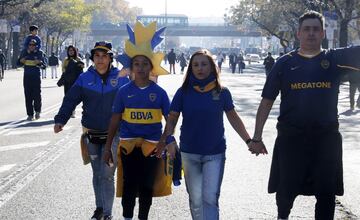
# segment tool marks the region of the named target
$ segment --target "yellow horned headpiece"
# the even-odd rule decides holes
[[[163,53],[159,52],[154,53],[153,50],[163,39],[160,35],[165,29],[164,27],[156,31],[156,22],[153,22],[146,26],[144,26],[141,22],[137,21],[134,27],[134,32],[128,24],[127,29],[129,35],[129,39],[125,43],[125,53],[127,54],[122,57],[120,56],[118,60],[123,64],[124,68],[130,67],[130,59],[138,55],[142,55],[145,56],[151,60],[153,67],[152,71],[152,75],[162,75],[169,74],[168,71],[161,67],[161,63],[165,56]]]

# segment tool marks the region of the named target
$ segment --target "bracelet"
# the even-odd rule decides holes
[[[244,142],[247,144],[249,144],[252,140],[253,139],[249,138]]]

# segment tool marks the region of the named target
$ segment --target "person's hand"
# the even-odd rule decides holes
[[[43,62],[40,60],[34,60],[34,63],[37,64],[41,64]]]
[[[111,167],[115,164],[113,164],[113,160],[112,151],[110,150],[106,150],[105,148],[104,152],[103,157],[104,162],[110,167]]]
[[[252,141],[248,144],[249,150],[252,154],[256,154],[257,157],[260,154],[266,154],[268,153],[266,148],[263,142],[261,141]]]
[[[166,146],[167,150],[167,154],[171,159],[175,159],[175,155],[178,149],[178,147],[176,141],[173,141],[173,142],[169,144]]]
[[[64,125],[62,124],[55,124],[54,127],[54,133],[58,133],[63,130]]]
[[[156,146],[155,153],[156,153],[156,157],[161,158],[163,152],[166,147],[166,145],[165,141],[159,141]]]
[[[20,61],[20,63],[24,64],[26,60],[25,58],[21,58]]]

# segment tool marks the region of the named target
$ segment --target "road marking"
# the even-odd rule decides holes
[[[66,136],[54,144],[50,145],[40,152],[31,160],[23,164],[13,172],[9,175],[3,178],[0,178],[0,208],[5,204],[12,198],[20,191],[30,183],[41,173],[45,170],[59,158],[68,149],[78,142],[78,139],[74,138],[72,133],[68,133]]]
[[[41,118],[38,120],[32,121],[28,121],[27,122],[26,117],[24,117],[19,120],[4,124],[5,125],[0,126],[0,135],[10,131],[11,130],[26,124],[40,122],[45,121],[45,119],[48,121],[50,121],[54,119],[52,118]],[[45,109],[41,114],[41,115],[45,115],[54,112],[52,113],[57,113],[57,111],[60,107],[60,105],[59,103]],[[76,112],[80,111],[81,113],[81,108],[79,105],[75,110]]]
[[[39,147],[44,146],[50,143],[50,141],[45,141],[41,142],[27,143],[22,144],[12,145],[4,146],[0,146],[0,152],[12,150],[24,149],[31,148]]]
[[[24,130],[13,130],[3,136],[18,135],[31,134],[38,133],[49,132],[53,132],[53,127],[49,127],[45,128],[30,129]],[[67,130],[73,127],[71,126],[66,126],[62,129],[65,130]]]
[[[27,117],[23,117],[18,120],[13,121],[9,123],[3,124],[5,125],[0,126],[0,130],[3,129],[5,129],[9,127],[14,127],[19,125],[20,124],[25,124],[29,122],[30,121],[26,121],[24,123],[24,120],[26,120]],[[53,111],[57,108],[59,108],[61,103],[57,103],[53,105],[46,108],[42,111],[42,114],[47,114],[49,112]],[[0,134],[4,132],[2,131],[0,131]],[[14,125],[16,126],[13,126]]]
[[[9,170],[15,166],[17,165],[15,164],[9,164],[1,166],[0,167],[0,173],[5,172]]]

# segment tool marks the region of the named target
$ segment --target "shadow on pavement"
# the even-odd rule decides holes
[[[20,125],[21,126],[17,126],[17,128],[20,128],[25,127],[23,128],[30,127],[35,127],[46,126],[52,124],[54,124],[54,120],[40,121],[35,121],[37,120],[33,121],[32,121],[28,123]]]

